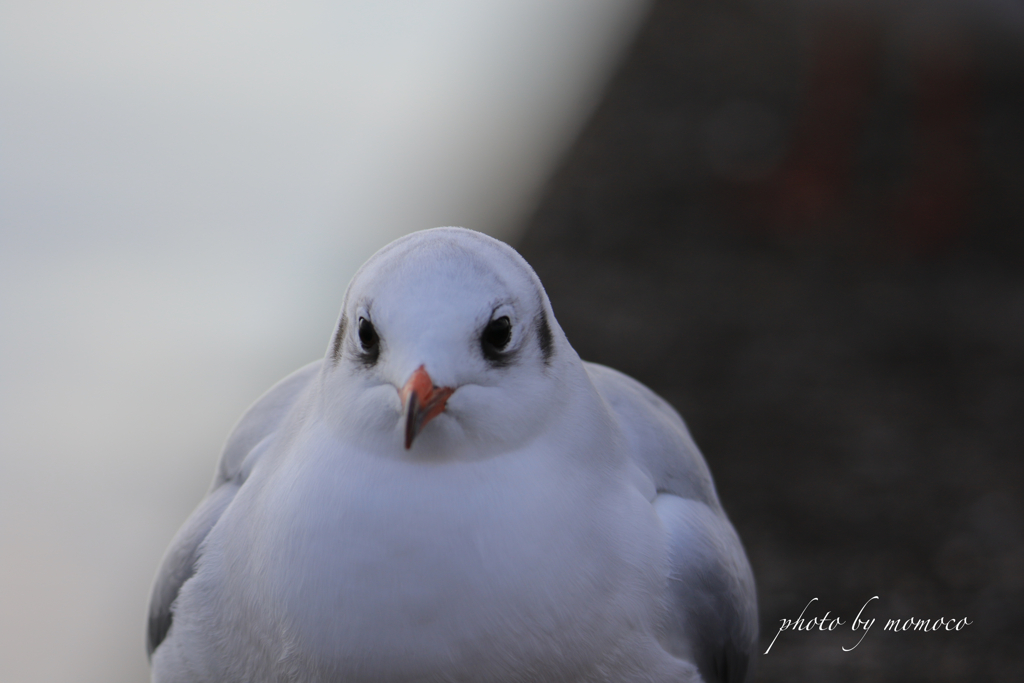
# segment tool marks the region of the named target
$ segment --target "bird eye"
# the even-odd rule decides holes
[[[360,342],[364,350],[369,350],[378,344],[379,338],[372,323],[361,316],[358,322],[358,333]]]
[[[361,316],[358,321],[358,335],[362,351],[360,355],[362,362],[368,366],[373,365],[376,361],[379,355],[379,337],[372,323]]]
[[[503,350],[509,342],[511,337],[511,322],[507,316],[503,316],[489,322],[482,333],[481,342],[484,354],[489,359],[494,360],[499,356],[499,352]]]

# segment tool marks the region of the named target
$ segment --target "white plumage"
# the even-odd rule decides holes
[[[647,388],[614,370],[582,362],[563,336],[538,277],[513,248],[479,233],[454,227],[414,233],[380,250],[352,279],[327,356],[280,381],[245,414],[228,441],[211,491],[176,536],[158,574],[150,610],[149,645],[155,683],[467,681],[743,681],[758,633],[754,581],[741,544],[718,501],[710,475],[679,414]]]

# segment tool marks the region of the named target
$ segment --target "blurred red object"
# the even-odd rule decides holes
[[[891,220],[892,247],[918,254],[930,253],[948,246],[965,230],[969,220],[976,183],[977,116],[975,103],[976,75],[967,43],[954,38],[935,42],[919,52],[913,72],[913,124],[911,129],[909,175],[896,199]]]

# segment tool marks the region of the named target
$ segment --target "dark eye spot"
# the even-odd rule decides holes
[[[360,359],[365,365],[370,366],[376,363],[379,356],[380,345],[379,344],[379,337],[372,323],[361,316],[358,321],[358,335],[361,347]]]
[[[485,358],[494,362],[500,362],[505,359],[502,352],[510,341],[512,329],[510,320],[506,315],[489,321],[481,336],[481,345]]]

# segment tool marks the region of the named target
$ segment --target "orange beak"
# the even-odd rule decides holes
[[[412,375],[399,393],[406,413],[405,438],[405,449],[410,449],[413,441],[426,424],[444,410],[448,399],[455,390],[451,388],[435,386],[422,364]]]

